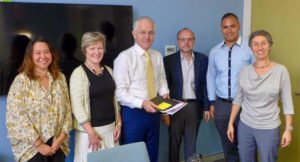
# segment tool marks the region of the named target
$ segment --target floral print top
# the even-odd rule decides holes
[[[62,131],[68,135],[72,125],[71,109],[66,80],[62,73],[59,74],[58,78],[54,80],[50,73],[47,74],[49,78],[49,86],[48,90],[42,87],[38,80],[30,80],[25,73],[20,73],[13,82],[10,88],[7,99],[7,104],[6,123],[8,131],[8,137],[10,140],[12,148],[16,161],[21,162],[30,160],[38,151],[33,144],[39,138],[45,143],[52,137],[58,137]],[[61,146],[61,150],[67,155],[69,152],[68,144],[70,139],[68,137]]]

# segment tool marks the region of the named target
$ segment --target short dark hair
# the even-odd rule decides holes
[[[229,17],[234,17],[239,23],[239,19],[238,18],[234,13],[228,12],[229,13],[225,13],[222,17],[221,22],[222,25],[223,20]]]
[[[251,48],[252,40],[257,36],[264,36],[267,40],[270,46],[274,45],[273,44],[273,42],[272,37],[270,33],[264,30],[258,30],[253,32],[252,32],[250,36],[249,37],[249,45]]]

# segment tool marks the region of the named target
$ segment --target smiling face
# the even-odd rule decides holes
[[[155,30],[154,24],[150,21],[146,19],[140,19],[138,23],[136,29],[133,30],[132,33],[136,43],[142,48],[146,51],[150,48],[154,40]]]
[[[231,16],[229,16],[223,20],[221,24],[221,28],[224,38],[225,43],[230,46],[237,42],[237,41],[239,37],[240,25],[238,21],[235,17]]]
[[[86,61],[91,64],[96,65],[98,65],[101,61],[103,57],[104,53],[104,46],[102,42],[100,41],[98,41],[86,47],[85,50]]]
[[[252,40],[250,46],[251,44],[251,48],[257,60],[263,60],[268,58],[271,47],[270,44],[265,36],[259,35],[257,36],[255,36]]]
[[[44,71],[48,70],[48,68],[52,61],[52,55],[50,51],[49,46],[44,42],[37,42],[33,45],[32,58],[32,59],[35,69],[40,71]]]

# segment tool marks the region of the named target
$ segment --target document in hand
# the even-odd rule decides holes
[[[160,112],[170,114],[168,115],[172,115],[174,114],[180,110],[185,106],[187,105],[187,103],[182,101],[179,101],[171,99],[164,99],[163,97],[159,96],[156,97],[150,100],[154,103],[159,107],[157,108]]]

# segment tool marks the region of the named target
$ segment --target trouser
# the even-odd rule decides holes
[[[275,162],[277,161],[278,153],[278,149],[280,141],[280,131],[279,127],[278,127],[274,129],[255,129],[250,127],[246,125],[242,122],[240,122],[238,126],[238,132],[239,150],[241,162],[256,162],[257,157],[256,156],[256,146],[258,149],[260,160],[260,162]]]
[[[235,133],[234,137],[235,141],[233,143],[229,141],[228,137],[227,136],[227,131],[230,115],[231,113],[232,103],[218,98],[215,102],[215,121],[216,127],[219,133],[221,139],[222,145],[223,150],[225,158],[227,162],[238,162],[239,160],[238,144],[237,137],[237,132],[239,131],[234,131]],[[239,115],[238,115],[234,124],[234,129],[237,130],[237,125],[239,121]]]
[[[184,153],[185,161],[196,152],[196,146],[198,131],[201,119],[202,114],[201,112],[201,108],[199,107],[198,106],[196,102],[190,102],[188,105],[173,115],[171,117],[171,124],[169,130],[169,161],[172,162],[179,162],[180,160],[179,156],[180,152],[180,146],[182,139],[182,135],[184,138]]]
[[[122,106],[121,108],[122,122],[122,132],[121,136],[122,136],[121,140],[122,144],[127,144],[137,142],[141,142],[141,141],[146,143],[147,148],[150,159],[151,162],[157,162],[158,160],[159,144],[159,134],[160,114],[158,113],[147,113],[144,109],[134,108],[130,108],[126,106]]]
[[[65,161],[65,157],[66,157],[64,153],[63,153],[61,149],[57,150],[55,154],[51,156],[45,156],[38,152],[35,156],[34,156],[27,162],[63,162]],[[49,139],[46,143],[47,145],[51,146],[53,141],[53,137]]]

